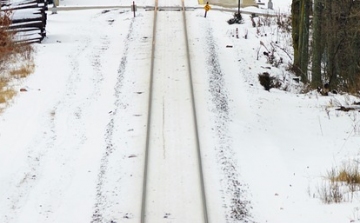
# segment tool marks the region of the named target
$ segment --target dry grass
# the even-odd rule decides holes
[[[11,60],[12,56],[14,53],[16,48],[14,42],[12,41],[13,39],[13,33],[7,31],[7,27],[11,24],[11,19],[12,13],[8,11],[6,11],[1,15],[0,20],[0,26],[3,28],[0,28],[0,71],[4,71],[7,68],[9,60]]]
[[[0,91],[0,104],[6,103],[16,95],[16,91],[12,89],[5,89],[7,90]]]
[[[4,78],[0,78],[0,90],[7,86],[8,84],[8,80]]]
[[[0,104],[6,103],[8,96],[10,96],[10,95],[8,91],[7,87],[9,80],[4,78],[1,78],[0,81]]]
[[[318,193],[321,200],[325,203],[339,203],[348,201],[352,201],[354,197],[354,194],[360,192],[360,178],[359,165],[358,161],[353,161],[343,165],[341,168],[333,168],[327,172],[327,176],[324,178],[328,181],[322,187],[318,189]]]
[[[9,83],[9,79],[3,78],[1,78],[0,81],[0,104],[4,104],[5,103],[16,95],[16,91],[10,88],[8,88]]]
[[[344,165],[341,169],[337,170],[334,169],[329,173],[328,174],[329,179],[333,182],[343,182],[349,184],[360,184],[360,174],[359,169],[357,165],[353,164],[354,165]]]
[[[17,93],[10,84],[12,80],[25,78],[29,75],[34,72],[35,66],[32,60],[26,64],[21,65],[19,68],[13,68],[12,70],[8,71],[7,70],[3,71],[3,77],[0,77],[0,104],[4,104],[7,105],[8,103]],[[0,114],[2,110],[3,109],[0,109]],[[4,108],[4,106],[1,107]]]
[[[325,183],[320,187],[322,188],[318,188],[318,193],[319,197],[323,203],[327,204],[336,203],[340,203],[345,201],[343,196],[344,192],[342,191],[340,183],[337,182],[333,183],[329,182],[331,183]]]
[[[35,64],[32,62],[21,66],[20,68],[11,70],[9,73],[12,77],[17,78],[24,78],[33,73],[35,68]]]
[[[24,78],[34,72],[35,66],[33,61],[33,57],[34,51],[32,46],[23,44],[14,43],[13,39],[14,33],[8,31],[7,27],[11,24],[11,20],[12,12],[6,10],[0,17],[0,37],[0,113],[17,93],[10,85],[14,79],[19,79]]]

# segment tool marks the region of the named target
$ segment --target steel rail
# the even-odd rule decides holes
[[[142,202],[141,207],[141,223],[145,223],[146,211],[146,201],[147,181],[148,171],[147,171],[149,160],[149,156],[150,134],[151,123],[152,99],[153,79],[154,75],[155,51],[156,46],[155,42],[157,23],[157,10],[154,10],[153,29],[152,33],[153,33],[152,47],[151,52],[150,78],[149,96],[148,101],[149,108],[148,112],[147,131],[146,137],[145,154],[144,156],[145,162],[144,161],[143,179]],[[158,5],[158,0],[155,0],[155,9],[157,9]]]
[[[188,41],[188,36],[184,0],[181,0],[182,4],[181,8],[183,15],[184,36],[185,40],[188,69],[187,71],[189,76],[189,83],[191,94],[191,103],[193,115],[193,119],[195,134],[196,152],[198,164],[198,169],[200,177],[201,202],[202,204],[204,216],[203,215],[204,223],[209,223],[208,216],[205,188],[205,183],[202,163],[201,158],[201,154],[199,134],[199,130],[196,115],[196,111],[194,90],[192,73],[190,55],[190,49]],[[149,155],[150,139],[152,111],[153,86],[154,68],[155,61],[156,39],[157,17],[157,13],[159,10],[158,1],[156,0],[154,9],[153,30],[153,37],[151,55],[150,78],[149,98],[148,99],[149,109],[148,116],[146,140],[145,157],[143,173],[143,188],[142,193],[141,216],[141,223],[146,223],[146,214],[147,192],[147,183],[148,173]]]
[[[193,115],[193,120],[195,127],[195,133],[198,163],[198,169],[199,167],[201,190],[202,194],[201,194],[203,206],[204,218],[204,222],[207,223],[209,222],[208,217],[207,205],[206,200],[205,184],[203,166],[202,161],[201,150],[199,132],[198,122],[196,116],[197,118],[197,113],[195,99],[193,80],[192,70],[191,67],[190,52],[188,40],[187,24],[184,0],[180,0],[182,1],[183,13],[183,19],[184,31],[186,43],[187,60],[188,66],[189,82],[191,94],[191,99],[193,111],[194,117]]]

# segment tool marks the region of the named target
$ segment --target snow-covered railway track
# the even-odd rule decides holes
[[[208,222],[204,184],[195,107],[191,73],[191,67],[189,55],[189,47],[187,39],[186,20],[184,2],[181,3],[179,13],[159,10],[160,5],[168,3],[159,1],[155,4],[151,72],[151,84],[149,98],[148,128],[146,142],[141,218],[141,222],[151,223],[166,222],[195,222],[199,223]]]

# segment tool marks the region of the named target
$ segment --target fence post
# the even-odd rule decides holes
[[[207,13],[211,8],[209,4],[209,3],[208,1],[204,7],[205,11],[205,14],[204,16],[206,19]]]
[[[134,1],[133,0],[132,9],[134,17],[136,16],[135,10],[136,12],[136,6]]]
[[[59,4],[59,0],[53,0],[53,3],[52,14],[57,14],[57,7]]]
[[[57,14],[57,10],[56,5],[54,2],[51,12],[52,10],[52,14]]]

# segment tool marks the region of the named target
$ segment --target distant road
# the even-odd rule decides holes
[[[112,5],[104,6],[58,6],[57,9],[59,11],[66,11],[81,10],[102,9],[106,10],[107,9],[131,9],[131,5],[130,4],[127,6]],[[253,7],[249,8],[246,9],[242,8],[241,9],[241,13],[250,15],[253,14],[271,16],[276,16],[276,15],[275,11],[271,10],[270,11],[265,9],[264,10]],[[218,6],[212,6],[211,10],[230,12],[237,12],[237,8],[226,8]],[[184,7],[186,11],[187,10],[204,10],[204,6],[200,5],[198,6],[192,6]],[[143,9],[148,11],[156,9],[155,8],[155,6],[138,6],[137,4],[137,8]],[[159,9],[162,8],[167,8],[165,7],[159,7]],[[53,10],[49,7],[49,11]],[[174,9],[174,10],[178,11],[178,9]]]

